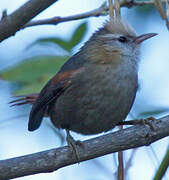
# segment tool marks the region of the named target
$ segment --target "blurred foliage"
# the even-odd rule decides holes
[[[43,57],[33,57],[29,59],[26,59],[21,63],[12,68],[5,71],[1,74],[1,77],[6,80],[14,81],[25,84],[30,83],[31,83],[38,80],[40,81],[47,78],[45,78],[45,77],[54,73],[56,73],[56,72],[67,59],[68,57],[47,56],[41,56]]]
[[[43,45],[47,45],[49,46],[54,44],[60,46],[60,47],[68,52],[68,55],[56,56],[37,56],[27,59],[25,59],[20,63],[15,66],[8,69],[0,73],[0,78],[19,84],[19,88],[13,93],[17,95],[22,94],[27,94],[35,92],[39,92],[47,81],[52,77],[69,58],[72,54],[72,50],[74,46],[81,42],[81,41],[84,37],[87,30],[87,22],[80,24],[73,33],[70,39],[68,40],[56,37],[51,37],[43,38],[39,39],[32,43],[29,47],[31,47],[36,44]]]
[[[1,78],[5,80],[10,80],[8,81],[19,83],[17,84],[21,85],[19,89],[14,93],[17,94],[21,94],[37,92],[41,89],[45,82],[49,80],[53,74],[54,75],[57,72],[62,65],[68,58],[69,57],[62,56],[64,57],[50,56],[43,56],[39,57],[31,57],[33,58],[23,60],[22,63],[19,64],[7,70],[0,74]]]
[[[169,112],[169,109],[165,107],[157,107],[155,108],[156,107],[152,108],[152,109],[147,111],[141,112],[138,114],[137,113],[137,118],[141,118],[139,119],[143,118],[146,118],[155,116],[160,115],[164,113]]]
[[[153,14],[156,10],[155,6],[153,5],[147,5],[143,6],[138,6],[134,7],[136,15],[141,16],[139,17],[145,18],[145,16],[148,17],[146,16],[152,15],[152,12]],[[141,0],[136,0],[139,1],[143,1]],[[151,0],[147,0],[145,1],[149,1]]]
[[[167,169],[169,166],[169,148],[165,155],[156,173],[153,179],[154,180],[158,180],[162,179],[162,178],[165,174],[167,170]]]
[[[79,43],[81,42],[81,41],[84,37],[87,30],[87,23],[82,23],[74,32],[72,36],[69,40],[66,40],[62,38],[51,37],[45,38],[41,38],[32,43],[31,46],[34,45],[38,44],[42,45],[46,45],[55,44],[59,46],[65,50],[70,53],[72,53],[72,49]]]

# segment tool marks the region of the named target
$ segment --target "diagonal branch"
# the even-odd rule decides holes
[[[0,42],[9,37],[13,35],[19,30],[20,30],[22,26],[28,22],[37,15],[45,9],[49,7],[51,5],[57,1],[58,0],[30,0],[22,6],[10,15],[8,16],[3,16],[3,17],[0,22]]]
[[[143,146],[147,146],[154,142],[167,136],[169,136],[169,115],[153,122],[154,127],[156,127],[156,131],[152,131],[150,127],[146,125],[136,125],[119,131],[88,140],[84,141],[84,150],[78,147],[79,155],[79,161],[81,162],[108,154],[125,150],[139,147]],[[35,174],[39,173],[52,172],[60,168],[76,163],[76,157],[73,157],[71,152],[67,146],[62,148],[53,149],[28,155],[0,161],[0,179],[5,180],[23,176]]]

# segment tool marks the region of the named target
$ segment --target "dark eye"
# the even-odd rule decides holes
[[[125,43],[123,42],[127,42],[127,38],[124,36],[120,36],[118,39],[119,41]]]

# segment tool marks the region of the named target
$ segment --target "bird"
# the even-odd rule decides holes
[[[135,31],[127,22],[120,19],[112,19],[105,22],[105,24],[93,34],[89,40],[82,46],[80,50],[71,57],[61,68],[54,77],[51,78],[39,93],[22,96],[18,99],[13,101],[14,105],[32,104],[32,108],[29,117],[28,130],[31,131],[38,129],[41,124],[43,117],[48,116],[55,127],[58,128],[65,129],[67,134],[67,140],[68,144],[72,149],[76,149],[73,137],[71,136],[70,131],[73,131],[85,135],[93,135],[108,131],[114,128],[119,122],[123,122],[130,111],[131,108],[135,99],[138,86],[138,67],[140,59],[140,46],[142,42],[152,37],[157,35],[157,33],[148,33],[137,36]]]

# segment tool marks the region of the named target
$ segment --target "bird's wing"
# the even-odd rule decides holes
[[[28,129],[30,131],[36,130],[40,125],[43,117],[44,117],[45,113],[47,110],[49,103],[50,103],[57,99],[67,88],[71,86],[71,78],[74,76],[76,76],[76,73],[80,71],[80,69],[75,69],[77,70],[73,70],[57,74],[51,79],[41,91],[38,97],[34,103],[31,110],[29,118]]]

